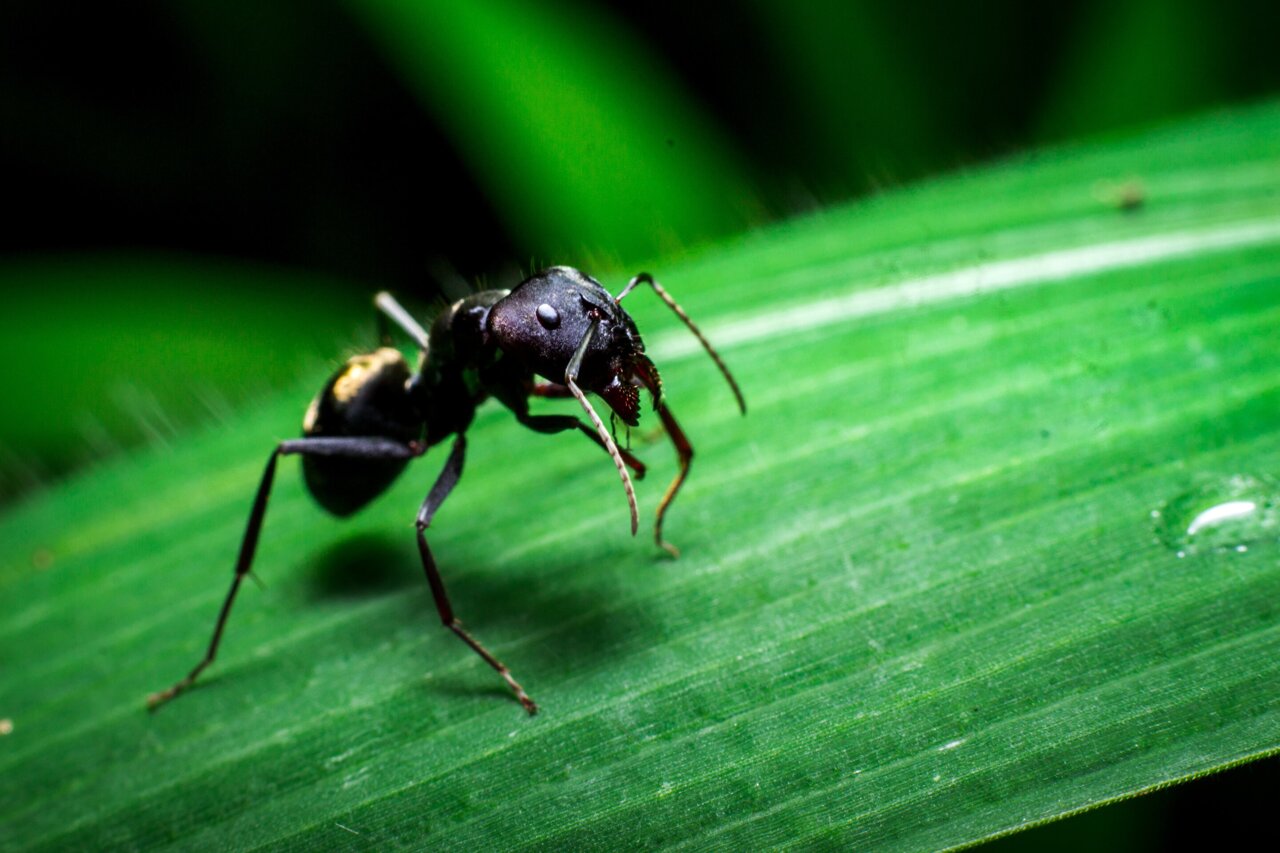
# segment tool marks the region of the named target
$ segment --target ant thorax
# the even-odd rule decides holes
[[[491,378],[487,375],[500,356],[485,328],[490,308],[510,292],[505,290],[487,290],[454,302],[438,316],[430,328],[428,347],[421,361],[420,371],[409,384],[409,393],[426,423],[428,445],[435,444],[452,434],[464,432],[473,420],[475,410],[493,391]]]

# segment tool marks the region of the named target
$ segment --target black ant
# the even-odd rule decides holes
[[[461,477],[468,430],[478,405],[491,396],[507,406],[521,424],[544,434],[577,429],[608,452],[619,472],[629,505],[632,535],[638,530],[637,506],[628,467],[641,479],[646,466],[616,443],[583,392],[595,392],[627,426],[637,426],[640,412],[639,387],[646,389],[678,456],[679,469],[658,505],[654,530],[655,542],[674,556],[679,552],[662,538],[663,520],[690,468],[694,450],[667,405],[657,367],[648,358],[634,322],[618,303],[639,284],[648,284],[698,338],[730,384],[742,413],[747,410],[740,390],[725,364],[682,309],[649,274],[635,276],[615,299],[596,280],[570,267],[552,267],[525,280],[512,290],[486,290],[457,301],[437,318],[428,334],[389,293],[379,293],[375,300],[384,346],[373,353],[353,357],[333,375],[305,413],[302,439],[282,441],[272,452],[257,491],[236,562],[234,579],[218,616],[206,655],[185,678],[147,699],[153,709],[186,690],[215,657],[236,593],[251,568],[279,456],[300,453],[305,483],[318,503],[336,516],[349,516],[381,494],[413,459],[455,434],[449,457],[416,516],[417,543],[441,621],[502,676],[530,715],[538,709],[507,668],[465,630],[454,613],[424,534],[437,510]],[[591,427],[572,415],[530,415],[528,397],[575,397],[591,421]],[[417,373],[411,372],[401,352],[388,346],[387,317],[415,340],[420,353]]]

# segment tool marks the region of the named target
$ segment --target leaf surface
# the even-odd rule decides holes
[[[1270,105],[1022,159],[759,232],[655,272],[723,351],[745,389],[751,414],[741,419],[713,367],[650,295],[627,298],[699,458],[667,524],[679,562],[626,535],[625,504],[608,460],[578,437],[527,434],[493,405],[472,429],[466,477],[436,518],[430,538],[461,618],[513,669],[544,710],[530,720],[483,663],[438,626],[412,541],[411,519],[445,455],[434,451],[367,512],[342,525],[323,516],[305,495],[291,459],[283,464],[256,565],[267,589],[247,588],[231,620],[222,654],[200,687],[152,716],[142,710],[145,694],[171,682],[200,656],[226,585],[256,481],[273,441],[291,435],[321,376],[220,428],[104,466],[10,510],[0,524],[0,717],[11,722],[0,742],[0,848],[201,848],[756,847],[769,844],[916,849],[959,846],[1273,752],[1280,746],[1280,480],[1280,107]],[[632,448],[655,465],[639,494],[650,512],[673,465],[647,417]]]

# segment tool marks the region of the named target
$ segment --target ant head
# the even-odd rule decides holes
[[[644,353],[643,343],[632,319],[596,280],[571,267],[552,267],[528,278],[490,309],[486,328],[492,340],[502,352],[524,359],[537,373],[554,382],[564,382],[566,369],[593,324],[597,324],[578,370],[578,385],[601,396],[624,422],[635,427],[639,417],[639,385],[649,388],[656,398],[661,392],[656,369]]]

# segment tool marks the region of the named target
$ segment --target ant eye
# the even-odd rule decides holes
[[[536,310],[536,316],[541,325],[547,329],[556,329],[560,324],[560,316],[557,310],[549,304],[543,303],[538,306]]]

